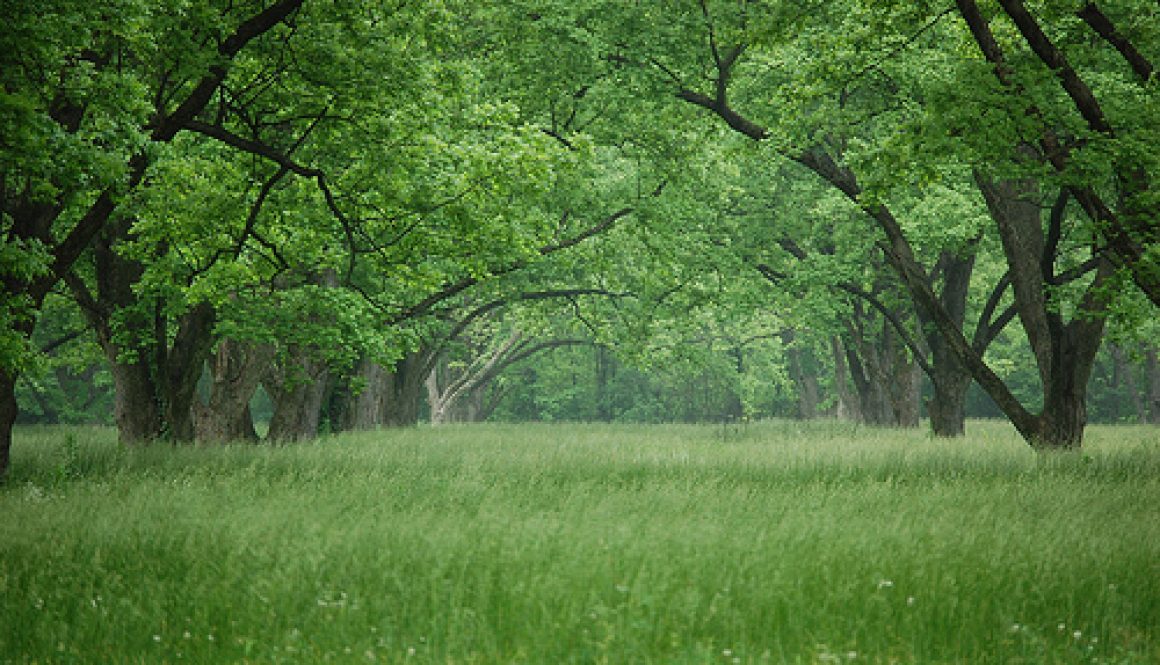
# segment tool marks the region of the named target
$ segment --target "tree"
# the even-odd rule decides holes
[[[1078,318],[1067,325],[1048,324],[1037,356],[1047,393],[1041,414],[1033,415],[1008,389],[963,334],[963,326],[932,287],[930,270],[924,268],[906,231],[880,193],[865,191],[850,163],[843,163],[842,153],[831,154],[834,138],[823,131],[776,133],[737,111],[732,91],[739,89],[750,96],[763,75],[767,77],[766,88],[776,88],[783,72],[770,64],[778,62],[776,47],[762,51],[761,47],[794,41],[780,27],[776,29],[746,8],[729,10],[702,2],[698,11],[686,13],[685,24],[697,23],[709,56],[699,59],[708,66],[710,93],[688,83],[671,62],[650,53],[633,53],[628,59],[654,69],[670,81],[670,89],[679,99],[712,112],[736,131],[757,141],[778,140],[783,154],[819,176],[861,206],[884,234],[879,246],[915,304],[916,311],[927,320],[949,352],[945,355],[958,363],[986,390],[1032,446],[1039,448],[1071,448],[1079,445],[1082,435],[1082,391],[1102,327],[1096,322],[1106,304],[1099,294],[1110,273],[1097,262],[1089,266],[1095,270],[1095,279],[1078,299]],[[1055,265],[1057,247],[1052,242],[1023,244],[1008,241],[1015,238],[1014,222],[1002,214],[1013,198],[1005,196],[1008,189],[991,188],[986,177],[979,180],[998,228],[1013,272],[1012,284],[1020,279],[1015,266]],[[1043,312],[1044,296],[1026,284],[1014,289],[1024,325],[1031,327],[1052,319],[1050,312]],[[757,63],[761,74],[741,79],[737,72],[744,56]],[[921,34],[932,23],[929,18],[901,8],[896,12],[904,23],[920,18],[928,25],[909,34]],[[959,91],[965,82],[974,80],[961,68],[954,84]],[[882,67],[886,59],[897,54],[897,48],[866,69]],[[1076,371],[1064,370],[1073,364],[1050,361],[1054,357],[1075,361]],[[1086,271],[1063,270],[1058,276],[1079,277]],[[793,26],[797,33],[812,36],[818,33]],[[1010,155],[1017,149],[1018,142],[1005,146]],[[647,29],[671,35],[654,24]],[[623,51],[628,42],[613,43]],[[1022,221],[1021,228],[1029,229],[1030,220]],[[1033,273],[1019,268],[1026,277]],[[844,99],[836,90],[832,95]]]
[[[230,71],[230,64],[250,43],[275,30],[301,6],[303,0],[283,0],[263,7],[241,6],[190,17],[191,23],[152,12],[135,3],[103,2],[18,3],[3,12],[11,20],[2,45],[5,96],[3,112],[16,140],[3,148],[2,218],[6,255],[0,310],[4,323],[3,357],[0,361],[0,477],[8,470],[12,425],[16,417],[15,382],[31,355],[28,345],[37,314],[50,290],[70,269],[114,215],[120,199],[143,182],[153,146],[171,142],[192,118],[203,111]],[[186,48],[178,58],[167,58],[166,48]],[[164,83],[159,90],[150,84],[150,78]]]

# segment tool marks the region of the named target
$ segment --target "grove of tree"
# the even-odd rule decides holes
[[[1160,422],[1160,194],[1153,180],[1160,171],[1160,5],[1154,2],[705,0],[611,1],[184,0],[162,6],[139,0],[0,0],[0,234],[0,478],[8,472],[13,426],[20,422],[112,422],[126,445],[157,441],[304,440],[327,431],[488,419],[743,421],[754,417],[839,417],[875,425],[918,426],[925,415],[937,437],[962,436],[968,414],[1005,417],[1036,450],[1078,450],[1088,420]]]

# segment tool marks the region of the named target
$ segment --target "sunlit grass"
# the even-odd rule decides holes
[[[968,439],[950,442],[931,439],[922,431],[875,430],[838,423],[773,422],[738,426],[461,426],[346,435],[303,446],[121,449],[110,430],[24,429],[15,445],[12,478],[0,495],[0,662],[520,662],[701,663],[768,662],[1160,663],[1160,431],[1145,427],[1091,428],[1083,454],[1043,457],[1030,452],[1005,424],[971,423]]]

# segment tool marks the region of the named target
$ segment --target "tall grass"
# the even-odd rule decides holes
[[[1093,427],[1081,455],[1039,457],[999,423],[972,423],[966,440],[938,442],[919,432],[860,428],[834,423],[772,422],[740,427],[556,425],[443,427],[337,436],[314,444],[276,448],[249,446],[119,448],[109,430],[21,429],[9,484],[0,495],[0,661],[53,662],[806,663],[1160,663],[1160,434],[1155,427]]]

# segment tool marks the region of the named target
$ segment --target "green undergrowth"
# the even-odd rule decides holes
[[[1091,427],[1083,453],[1043,456],[1030,452],[1004,424],[972,422],[965,440],[937,441],[920,431],[881,430],[836,423],[771,422],[732,426],[481,425],[349,434],[302,445],[120,448],[106,429],[28,428],[18,430],[11,478],[0,494],[0,662],[507,663],[1160,663],[1160,430],[1146,427]]]

